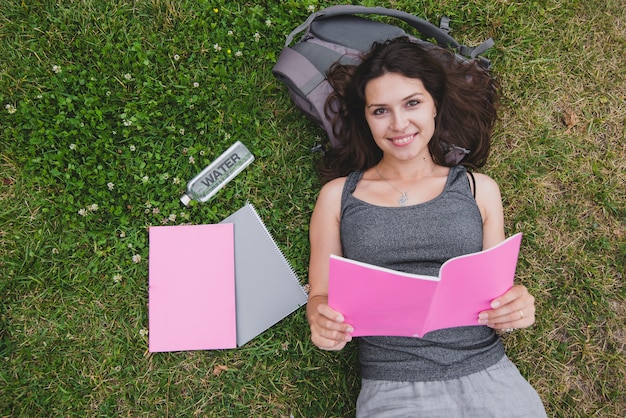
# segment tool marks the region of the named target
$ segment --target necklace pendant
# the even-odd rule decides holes
[[[403,192],[401,196],[398,201],[398,204],[401,206],[406,206],[408,202],[408,198],[406,192]]]

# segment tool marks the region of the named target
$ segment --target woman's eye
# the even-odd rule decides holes
[[[419,105],[420,102],[417,100],[409,100],[407,103],[407,107],[413,107]]]
[[[377,115],[381,115],[385,113],[385,109],[383,108],[378,108],[373,111],[373,114],[377,116]]]

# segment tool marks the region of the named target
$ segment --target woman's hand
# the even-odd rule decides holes
[[[479,315],[479,323],[498,330],[506,330],[522,328],[526,328],[535,323],[535,299],[523,285],[515,285],[503,295],[495,299],[491,303],[492,310],[483,311]]]
[[[311,341],[319,348],[325,350],[342,350],[348,342],[352,340],[351,332],[353,332],[353,328],[349,325],[344,323],[344,317],[338,312],[332,309],[327,303],[328,299],[327,296],[318,295],[310,297],[307,306],[307,318],[309,322],[311,331]]]

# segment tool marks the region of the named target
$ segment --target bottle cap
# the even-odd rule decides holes
[[[187,194],[183,194],[180,198],[180,200],[185,206],[189,206],[191,199]]]

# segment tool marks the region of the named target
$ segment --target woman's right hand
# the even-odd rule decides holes
[[[319,348],[325,350],[334,351],[343,349],[347,343],[352,340],[351,334],[354,330],[349,324],[345,324],[343,315],[331,308],[328,304],[328,300],[327,296],[318,295],[310,297],[307,306],[307,318],[309,322],[311,331],[311,341]]]

